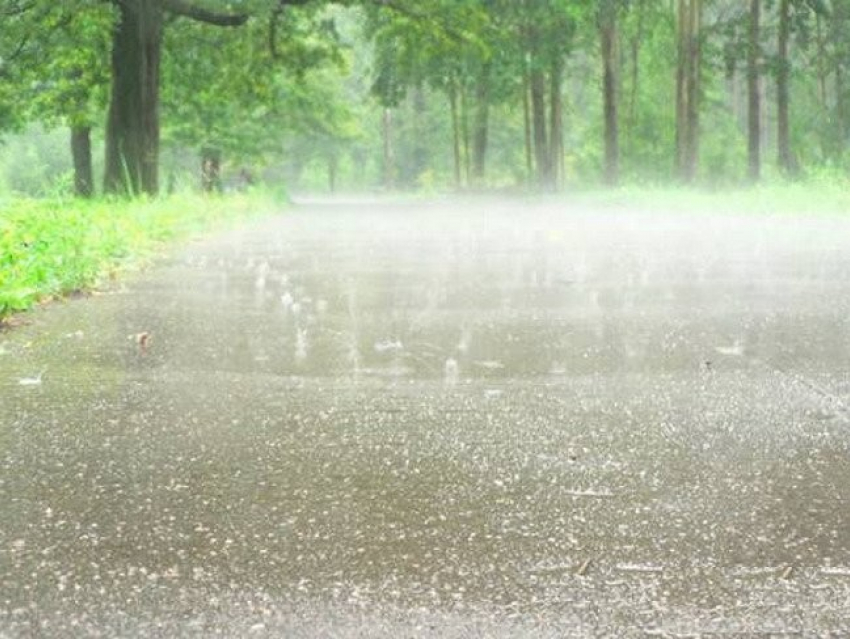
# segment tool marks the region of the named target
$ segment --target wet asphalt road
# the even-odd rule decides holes
[[[0,637],[442,637],[849,636],[850,619],[850,220],[628,210],[614,206],[592,211],[568,203],[469,201],[453,203],[305,205],[240,231],[189,246],[153,269],[94,297],[53,304],[30,315],[26,326],[0,334]],[[139,333],[151,334],[147,349],[138,344]]]

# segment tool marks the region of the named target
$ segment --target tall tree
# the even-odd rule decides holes
[[[517,55],[527,69],[529,99],[529,114],[536,186],[543,190],[555,190],[559,187],[563,177],[564,158],[563,95],[563,77],[566,59],[574,44],[574,38],[579,19],[586,17],[584,12],[586,8],[567,1],[524,0],[521,4],[515,6],[510,16],[519,26],[521,48]]]
[[[618,67],[619,57],[617,44],[618,40],[617,19],[617,0],[601,0],[599,12],[599,31],[603,69],[604,156],[604,181],[610,185],[616,185],[619,180],[619,158],[618,87]],[[634,75],[637,76],[637,60],[634,61]]]
[[[750,181],[757,182],[761,176],[761,114],[760,91],[760,22],[761,0],[750,0],[747,48],[747,79],[748,101],[748,174]]]
[[[531,68],[529,74],[532,129],[533,129],[533,141],[537,186],[543,189],[552,188],[553,183],[552,155],[550,149],[546,113],[546,77],[541,58],[537,51],[533,51],[531,58]]]
[[[829,139],[833,141],[835,155],[846,153],[847,134],[850,129],[850,111],[845,78],[850,59],[850,7],[846,1],[833,2],[831,9],[829,36],[831,41],[832,57],[832,84],[835,97],[832,122],[829,127]],[[827,13],[822,10],[821,14]]]
[[[795,163],[791,150],[790,139],[789,106],[790,101],[789,86],[790,67],[789,48],[789,41],[791,29],[790,20],[790,0],[779,0],[778,10],[779,14],[777,53],[776,86],[777,124],[777,144],[778,164],[781,171],[786,175],[791,175],[796,172]]]
[[[104,189],[112,193],[139,193],[156,194],[159,189],[159,103],[161,55],[166,12],[176,17],[183,17],[217,26],[240,26],[248,20],[248,14],[233,15],[213,12],[195,5],[185,0],[112,0],[119,12],[113,37],[111,94],[107,126],[106,154]]]
[[[486,172],[486,162],[489,138],[489,130],[492,72],[492,66],[489,61],[485,61],[476,82],[476,103],[473,130],[473,150],[472,173],[473,181],[479,186],[483,184]]]
[[[696,177],[699,154],[699,125],[700,105],[702,0],[678,0],[677,30],[676,113],[676,167],[679,178],[685,182],[692,182]]]

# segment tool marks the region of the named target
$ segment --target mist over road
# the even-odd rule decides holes
[[[850,219],[626,209],[540,200],[467,200],[426,202],[312,202],[232,233],[192,244],[145,273],[101,295],[49,305],[32,314],[27,325],[0,335],[0,637],[208,637],[212,636],[369,637],[676,636],[850,633]]]

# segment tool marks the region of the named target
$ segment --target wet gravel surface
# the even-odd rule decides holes
[[[783,637],[850,636],[850,220],[581,209],[564,203],[468,201],[458,203],[305,205],[242,231],[192,245],[151,271],[96,296],[54,304],[30,314],[25,325],[0,336],[0,637]]]

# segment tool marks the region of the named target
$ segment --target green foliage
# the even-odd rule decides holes
[[[0,36],[0,74],[4,79],[5,92],[0,90],[0,114],[4,109],[13,115],[16,124],[33,120],[48,125],[90,126],[104,107],[109,79],[108,67],[110,34],[114,18],[111,4],[82,0],[58,3],[41,0],[19,2],[12,0],[9,17]],[[0,128],[7,128],[10,123],[7,117],[5,126],[0,118]]]
[[[344,29],[346,17],[343,11],[315,6],[284,13],[276,18],[274,46],[269,40],[273,35],[267,22],[255,19],[241,29],[217,29],[191,21],[181,21],[170,26],[166,33],[163,81],[163,102],[164,140],[169,149],[216,149],[230,167],[267,167],[288,159],[297,148],[301,167],[316,160],[336,162],[338,155],[352,147],[363,135],[360,116],[348,96],[345,81],[353,56],[339,25]]]
[[[105,200],[89,202],[59,199],[12,199],[0,203],[0,317],[29,308],[39,300],[93,287],[116,272],[153,255],[166,243],[203,230],[235,222],[246,217],[272,211],[283,206],[270,195],[256,192],[220,198],[205,198],[187,195],[160,200],[115,201]]]
[[[474,183],[476,187],[526,183],[538,160],[526,147],[530,75],[545,76],[547,109],[563,108],[563,148],[548,140],[565,165],[567,181],[598,181],[603,170],[604,136],[599,28],[616,23],[617,43],[616,95],[619,109],[620,172],[626,180],[657,181],[671,178],[675,151],[676,3],[662,0],[374,0],[313,1],[281,8],[275,0],[188,0],[193,7],[252,16],[243,27],[219,28],[168,12],[163,34],[161,127],[168,159],[210,148],[222,153],[226,163],[304,179],[313,188],[339,182],[360,187],[378,185],[392,173],[400,186],[438,188]],[[0,131],[22,131],[35,121],[44,127],[97,125],[105,121],[117,0],[1,0],[0,5]],[[850,165],[850,3],[833,0],[791,0],[791,132],[794,154],[804,169],[813,172]],[[706,0],[702,34],[701,179],[713,183],[739,181],[745,173],[747,5],[739,0]],[[765,109],[776,99],[778,0],[764,0],[759,69],[763,76]],[[29,161],[6,172],[14,186],[41,192],[68,182],[55,157],[43,162],[45,180]],[[482,128],[487,176],[476,181],[470,175]],[[765,164],[775,157],[775,132],[763,135]],[[547,110],[545,123],[551,138],[556,117]],[[393,123],[389,131],[382,126],[386,109]]]
[[[321,91],[322,85],[312,81],[311,73],[328,65],[342,65],[342,57],[333,31],[318,14],[299,13],[285,18],[279,28],[287,30],[291,37],[272,51],[267,40],[266,25],[257,20],[240,29],[217,29],[192,21],[179,21],[167,29],[163,79],[163,105],[167,141],[196,148],[214,147],[237,159],[254,159],[280,152],[280,137],[269,136],[269,131],[280,133],[305,127],[330,129],[341,124],[337,115],[342,108],[336,95]]]
[[[655,182],[672,179],[675,153],[676,5],[662,0],[602,0],[583,2],[478,0],[462,6],[476,6],[477,19],[467,24],[454,15],[449,22],[471,37],[455,39],[437,24],[387,12],[371,14],[366,32],[375,46],[374,90],[383,105],[402,117],[410,113],[411,90],[423,83],[448,94],[454,88],[468,104],[476,99],[475,88],[489,74],[496,79],[487,98],[492,107],[504,106],[514,116],[497,124],[513,132],[509,135],[491,125],[489,155],[491,159],[512,157],[518,182],[525,173],[523,147],[523,72],[548,72],[554,60],[565,63],[564,102],[564,151],[567,179],[596,183],[601,174],[603,152],[602,69],[597,28],[605,15],[616,14],[618,42],[617,90],[621,173],[626,180]],[[791,0],[791,130],[793,151],[801,165],[811,171],[846,165],[850,138],[850,55],[850,6],[845,2]],[[705,2],[702,37],[701,140],[699,178],[706,183],[739,183],[746,174],[746,102],[747,4],[733,0]],[[761,48],[762,100],[766,115],[776,99],[778,1],[764,1]],[[446,119],[429,139],[427,152],[432,159],[451,152],[443,142],[452,136],[451,123]],[[763,138],[766,175],[771,175],[776,156],[776,123],[767,117]],[[409,161],[411,127],[401,127],[394,142],[399,166]],[[437,0],[417,4],[419,12],[450,11]],[[496,185],[502,172],[491,165],[488,183]],[[460,118],[471,127],[473,105]],[[443,185],[451,183],[450,175],[443,173]]]

